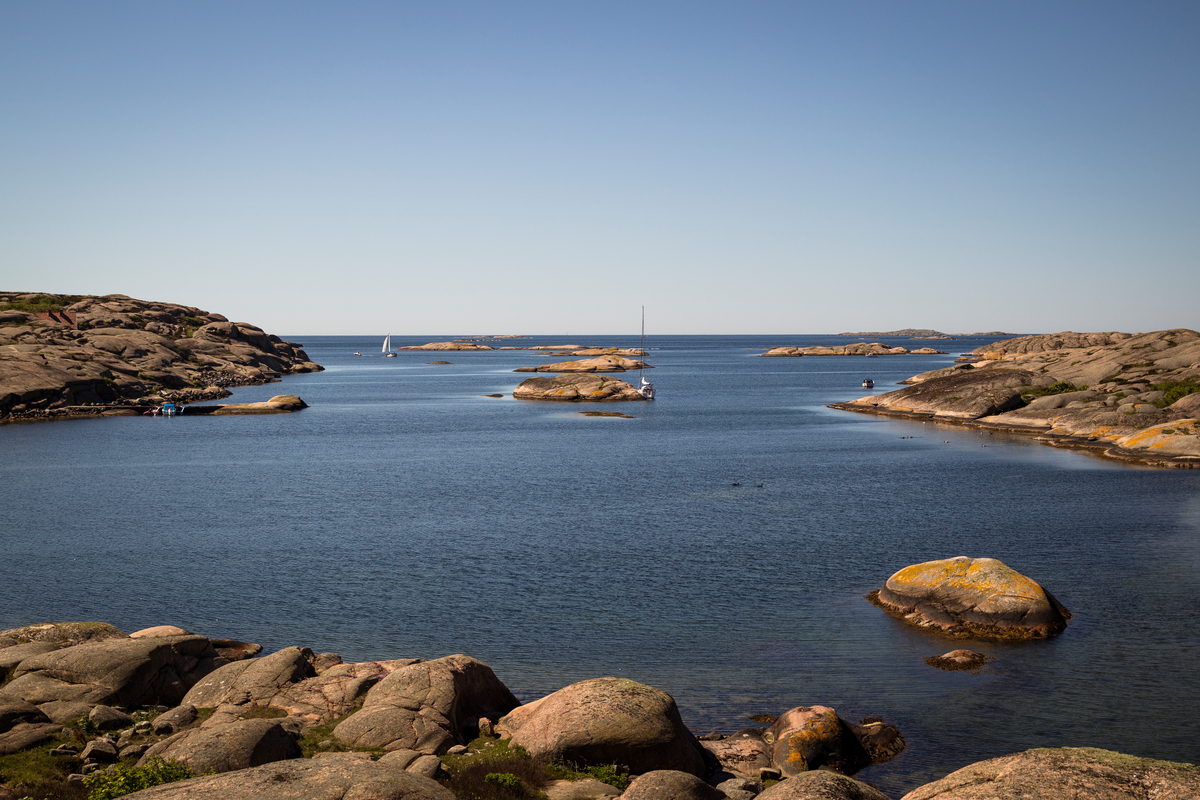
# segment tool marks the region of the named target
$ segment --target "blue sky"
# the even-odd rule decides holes
[[[574,2],[282,3],[7,2],[0,11],[0,289],[132,296],[194,305],[283,334],[596,334],[636,332],[643,304],[649,333],[813,333],[928,326],[945,332],[1200,329],[1200,3],[1069,2]]]

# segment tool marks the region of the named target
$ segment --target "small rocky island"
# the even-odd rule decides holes
[[[647,399],[633,386],[627,382],[593,373],[577,373],[573,374],[561,374],[550,377],[537,377],[526,379],[513,390],[513,399],[567,402],[577,402],[581,401],[598,402],[643,401]]]
[[[257,644],[201,635],[167,624],[127,634],[103,622],[40,623],[0,632],[0,760],[40,757],[42,769],[11,780],[0,776],[0,799],[37,797],[84,798],[89,789],[156,776],[130,799],[357,798],[361,800],[450,800],[480,797],[545,797],[551,800],[888,800],[887,796],[851,775],[901,754],[907,743],[899,730],[876,717],[850,723],[828,706],[811,705],[753,718],[765,726],[698,735],[687,728],[673,697],[660,689],[620,677],[584,679],[523,705],[487,664],[462,653],[429,660],[409,657],[346,664],[340,656],[293,645],[265,655]],[[986,797],[1195,797],[1200,791],[1200,767],[1086,748],[1029,750],[974,764],[907,794],[904,800],[975,800]],[[495,793],[497,775],[513,792]],[[1027,793],[1030,787],[1053,786],[1053,793]]]
[[[991,430],[1033,434],[1050,445],[1089,448],[1107,457],[1148,464],[1188,468],[1200,467],[1200,333],[1185,328],[1143,333],[1061,333],[1013,338],[978,348],[954,366],[917,375],[904,381],[905,388],[830,406],[838,409],[963,424]]]
[[[271,383],[283,375],[322,371],[296,343],[287,342],[246,322],[231,322],[223,316],[183,305],[137,300],[123,295],[85,296],[0,292],[0,422],[60,417],[142,413],[165,402],[193,402],[219,399],[230,395],[227,387]],[[221,406],[210,413],[273,413],[305,407],[298,397],[283,394],[263,404]]]
[[[762,354],[762,357],[838,356],[922,355],[929,354],[944,354],[944,352],[928,347],[924,347],[911,350],[901,346],[891,346],[877,342],[843,345],[821,346],[783,346],[774,348]]]

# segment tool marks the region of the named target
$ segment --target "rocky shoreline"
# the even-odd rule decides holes
[[[1200,468],[1200,333],[1185,328],[1143,333],[1063,333],[1013,338],[977,348],[955,366],[918,375],[901,382],[906,388],[830,405],[830,408],[1029,435],[1049,445],[1085,449],[1108,458],[1139,464],[1180,468]]]
[[[83,296],[2,292],[0,296],[0,423],[61,418],[143,413],[166,402],[193,403],[229,397],[228,387],[273,383],[284,375],[320,371],[324,368],[312,362],[298,344],[287,342],[248,323],[229,321],[221,315],[182,305],[138,300],[121,295]],[[235,406],[225,406],[221,413],[240,413]]]
[[[121,771],[162,769],[166,763],[198,776],[127,794],[132,798],[340,797],[451,800],[456,797],[532,797],[525,782],[552,800],[676,798],[680,800],[889,800],[874,787],[849,777],[862,768],[887,761],[903,750],[904,737],[878,718],[849,723],[827,706],[799,706],[731,735],[698,735],[687,729],[670,694],[626,679],[603,677],[582,681],[522,705],[486,664],[462,654],[430,660],[409,658],[348,664],[336,655],[293,646],[262,656],[258,645],[197,635],[174,626],[159,626],[127,635],[104,622],[38,624],[0,632],[0,761],[31,751],[44,753],[62,774],[57,796],[83,796],[82,787]],[[906,794],[904,800],[1009,797],[1032,772],[1048,790],[1021,797],[1121,797],[1133,785],[1145,796],[1186,797],[1200,792],[1200,768],[1081,747],[1029,751],[975,764]],[[522,788],[524,794],[483,794],[464,788],[473,764]],[[503,772],[520,764],[560,764],[540,778]],[[0,799],[13,800],[31,789],[26,784],[0,784]]]

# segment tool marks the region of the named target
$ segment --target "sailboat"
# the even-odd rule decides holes
[[[645,379],[644,374],[644,368],[639,368],[640,386],[636,389],[642,397],[648,400],[653,400],[655,397],[655,390],[652,384]],[[641,343],[640,349],[645,353],[645,336],[644,313],[644,305],[642,308],[642,320]],[[642,358],[646,358],[643,354]]]
[[[388,358],[396,357],[396,353],[391,351],[390,333],[385,337],[382,348],[383,357]]]

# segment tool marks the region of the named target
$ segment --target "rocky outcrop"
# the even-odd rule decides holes
[[[449,342],[433,342],[422,345],[415,345],[403,346],[396,349],[400,350],[441,351],[490,351],[494,349],[490,346],[464,342],[447,341]]]
[[[784,346],[773,348],[762,354],[762,357],[838,356],[848,356],[926,354],[942,354],[943,352],[932,348],[926,347],[911,350],[901,346],[890,346],[877,342],[872,343],[859,343],[844,345],[816,346]]]
[[[115,639],[83,643],[24,659],[15,668],[12,680],[0,689],[0,697],[40,704],[56,701],[111,705],[129,708],[160,704],[170,706],[178,704],[190,687],[222,663],[208,639],[202,636],[174,636],[148,639]]]
[[[651,367],[641,361],[617,355],[603,355],[592,358],[580,360],[551,363],[538,366],[517,368],[514,372],[595,373],[606,373],[632,371]]]
[[[513,392],[514,399],[547,401],[588,402],[638,401],[646,399],[631,385],[623,381],[594,374],[583,373],[530,378],[518,385]]]
[[[247,323],[231,322],[222,316],[186,306],[137,300],[121,295],[94,297],[0,293],[0,420],[87,414],[144,403],[148,397],[160,401],[228,396],[225,387],[273,382],[281,375],[320,371],[297,344],[287,342]],[[55,314],[38,316],[38,309],[55,308]]]
[[[968,362],[908,378],[904,389],[830,406],[839,409],[954,422],[986,428],[1034,434],[1050,445],[1089,448],[1111,458],[1177,467],[1200,468],[1200,333],[1184,328],[1139,334],[1115,333],[1064,333],[1015,338],[977,348]]]
[[[853,774],[869,765],[883,763],[898,755],[905,747],[905,740],[897,729],[876,718],[855,724],[842,720],[833,708],[822,706],[792,708],[775,720],[770,728],[742,730],[728,737],[710,735],[701,743],[729,774],[749,778],[765,777],[775,772],[784,776],[796,775],[812,770],[830,770],[849,775]]]
[[[480,717],[497,718],[520,704],[487,665],[471,657],[459,654],[428,661],[420,661],[398,669],[370,688],[360,710],[339,724],[333,731],[335,738],[354,747],[378,747],[387,750],[410,749],[426,754],[441,755],[457,744],[462,744],[475,737]]]
[[[532,754],[584,765],[619,764],[638,774],[658,770],[676,770],[700,776],[704,771],[704,757],[698,741],[683,724],[674,700],[666,692],[626,679],[606,677],[579,682],[514,710],[497,723],[498,734],[525,748]]]
[[[198,707],[222,707],[245,713],[257,708],[275,708],[301,720],[306,727],[327,723],[350,712],[367,691],[380,680],[398,669],[421,662],[417,659],[345,664],[337,657],[321,659],[305,648],[290,647],[261,658],[235,662],[219,668],[194,686],[182,702]]]
[[[127,638],[126,634],[113,626],[102,622],[62,622],[58,623],[44,623],[29,625],[0,632],[0,647],[4,647],[4,640],[11,640],[14,644],[36,642],[51,642],[62,646],[66,646],[87,642]]]
[[[955,636],[1012,639],[1039,639],[1056,635],[1064,630],[1071,615],[1054,597],[1037,583],[995,559],[959,557],[908,566],[892,575],[881,589],[869,597],[880,606],[899,615],[908,623]]]
[[[366,754],[338,753],[311,759],[283,761],[227,773],[200,777],[141,790],[125,796],[129,800],[194,800],[198,798],[220,798],[224,800],[311,800],[315,798],[345,800],[455,800],[454,794],[431,779],[407,772],[395,766],[373,761]]]
[[[1200,766],[1147,759],[1094,748],[1060,748],[1055,749],[1037,749],[975,763],[906,794],[902,800],[1058,800],[1062,798],[1087,798],[1091,800],[1132,800],[1144,798],[1200,798]]]

